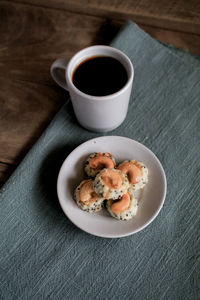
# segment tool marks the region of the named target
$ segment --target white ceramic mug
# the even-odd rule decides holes
[[[56,83],[69,92],[75,114],[77,119],[82,126],[89,130],[97,132],[105,132],[110,131],[118,127],[124,120],[126,116],[133,82],[134,72],[133,66],[129,58],[121,51],[115,48],[108,46],[98,45],[100,46],[91,46],[80,51],[71,58],[69,62],[64,59],[58,59],[51,65],[51,74]],[[105,96],[94,96],[83,93],[73,84],[72,80],[73,72],[79,64],[89,58],[95,57],[96,56],[108,56],[116,59],[125,67],[128,76],[128,80],[124,87],[115,93]],[[65,80],[61,77],[60,69],[65,69]]]

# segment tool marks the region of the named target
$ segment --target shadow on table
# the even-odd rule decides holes
[[[57,147],[48,154],[42,164],[39,173],[38,179],[40,188],[40,192],[42,196],[44,206],[48,208],[41,211],[45,219],[48,213],[48,222],[52,225],[57,227],[57,230],[63,231],[64,233],[73,232],[80,237],[80,240],[85,238],[87,236],[88,241],[93,240],[98,238],[91,235],[78,229],[67,217],[62,210],[58,200],[57,191],[57,180],[60,169],[63,163],[66,158],[79,144],[75,142],[71,142],[71,143],[61,147]],[[75,184],[79,179],[71,177],[68,183],[70,186],[71,194],[74,190]],[[87,157],[83,156],[80,162],[76,167],[78,172],[80,169],[80,165],[82,166],[86,158]],[[74,233],[68,237],[74,240]]]
[[[119,32],[121,28],[122,24],[122,22],[118,21],[112,21],[114,20],[107,19],[105,23],[105,20],[102,25],[99,29],[97,33],[94,38],[93,43],[94,44],[98,44],[109,45],[111,42],[116,36]]]
[[[58,199],[56,185],[57,187],[57,180],[59,172],[63,162],[73,149],[74,149],[79,145],[76,143],[70,143],[70,145],[68,144],[64,146],[56,148],[49,153],[44,160],[40,169],[39,178],[40,186],[42,195],[45,195],[44,199],[49,202],[47,203],[46,203],[54,213],[55,217],[64,218],[62,217],[67,218],[64,214],[60,206]],[[68,219],[67,220],[72,224]]]

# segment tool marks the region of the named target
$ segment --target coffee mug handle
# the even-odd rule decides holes
[[[57,84],[63,88],[68,91],[68,89],[65,78],[63,76],[63,72],[62,74],[61,69],[66,70],[66,69],[68,62],[66,59],[62,58],[60,58],[53,62],[52,66],[51,64],[50,72],[52,77]]]

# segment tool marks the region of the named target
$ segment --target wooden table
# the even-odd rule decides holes
[[[101,0],[88,1],[84,0],[16,0],[14,1],[0,1],[0,8],[0,120],[0,185],[4,183],[42,133],[56,113],[65,101],[66,93],[54,83],[50,76],[49,71],[50,66],[55,59],[59,57],[69,58],[77,51],[87,46],[95,44],[108,44],[117,33],[125,20],[130,19],[137,23],[153,37],[183,49],[200,56],[200,0],[176,0],[172,1],[158,0],[115,0],[111,1]]]

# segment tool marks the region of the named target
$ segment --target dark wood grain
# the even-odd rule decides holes
[[[87,46],[94,44],[99,44],[103,43],[108,44],[116,34],[120,27],[121,23],[107,22],[105,19],[85,16],[84,18],[80,15],[55,10],[32,7],[25,5],[12,4],[5,2],[0,2],[0,14],[1,22],[0,31],[1,41],[0,39],[1,71],[0,76],[12,78],[32,82],[36,82],[39,84],[52,85],[52,81],[49,74],[50,65],[57,57],[64,57],[68,59],[77,51]]]
[[[37,139],[50,121],[55,113],[64,102],[65,96],[61,89],[24,81],[17,80],[3,80],[1,77],[0,82],[1,87],[0,92],[0,97],[2,104],[0,112],[0,128],[1,126],[0,137],[1,144],[0,151],[0,161],[7,163],[19,163],[19,162],[27,151]]]
[[[57,4],[59,9],[41,7],[38,1],[34,1],[34,5],[28,3],[22,4],[9,1],[0,1],[0,8],[0,120],[0,182],[5,182],[10,175],[50,122],[55,114],[65,101],[67,93],[57,86],[51,78],[49,72],[50,66],[55,59],[59,57],[64,57],[68,59],[77,51],[87,46],[97,44],[108,44],[117,33],[124,22],[123,20],[110,20],[109,16],[115,8],[118,10],[123,6],[122,12],[129,7],[131,2],[127,1],[127,8],[123,1],[113,3],[111,8],[105,6],[105,2],[101,2],[96,1],[92,2],[84,1],[89,7],[88,12],[80,7],[83,3],[83,0],[73,2],[74,4],[70,9],[67,4],[72,2],[58,0]],[[200,55],[200,35],[168,30],[161,28],[140,24],[142,28],[152,36],[198,55]],[[97,17],[89,15],[91,5],[94,12],[93,6],[98,8],[96,13]],[[63,10],[59,3],[67,5],[65,8],[74,12]],[[49,1],[49,5],[55,4],[55,1]],[[81,13],[73,13],[79,9]],[[41,6],[45,1],[41,0]],[[104,13],[98,13],[103,11],[104,6]],[[98,17],[103,14],[104,17]]]
[[[175,31],[168,30],[160,28],[150,26],[146,26],[142,24],[139,24],[142,29],[148,33],[154,38],[166,43],[170,44],[176,47],[189,52],[197,56],[200,56],[200,35],[187,33]]]
[[[172,1],[160,0],[115,0],[111,1],[103,0],[35,0],[14,0],[17,2],[29,3],[40,6],[51,7],[58,9],[63,9],[77,13],[93,15],[114,19],[126,20],[129,19],[142,24],[162,28],[176,30],[183,32],[188,32],[200,34],[200,0],[176,0]]]
[[[1,22],[0,31],[0,107],[0,162],[7,163],[10,165],[2,165],[6,172],[0,172],[0,181],[5,181],[13,170],[11,164],[18,164],[42,133],[52,119],[55,114],[64,102],[68,94],[56,85],[49,74],[50,66],[55,59],[59,57],[65,57],[68,59],[76,52],[82,48],[94,44],[105,44],[109,43],[119,30],[120,25],[101,18],[82,16],[70,13],[18,4],[11,4],[7,2],[0,2],[0,18]]]

